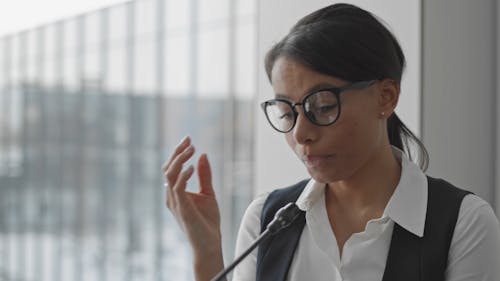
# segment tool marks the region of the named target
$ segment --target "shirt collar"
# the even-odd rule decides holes
[[[424,232],[427,207],[427,198],[428,192],[427,179],[425,175],[417,165],[409,160],[407,156],[399,149],[393,147],[393,152],[396,157],[401,163],[401,175],[400,180],[384,211],[384,215],[389,217],[402,227],[416,235],[422,237]]]
[[[402,151],[393,146],[393,152],[398,161],[401,163],[401,175],[400,180],[384,211],[383,217],[388,217],[408,231],[422,238],[424,231],[427,206],[427,197],[428,189],[426,176],[416,164],[410,161],[406,155]],[[306,186],[296,202],[297,206],[302,210],[307,212],[324,194],[325,184],[319,183],[312,178]]]
[[[309,211],[314,203],[316,203],[324,194],[325,184],[317,182],[313,179],[311,179],[307,184],[306,186],[299,197],[296,202],[297,206],[303,211]]]

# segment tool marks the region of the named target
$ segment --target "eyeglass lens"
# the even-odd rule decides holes
[[[336,121],[339,113],[338,98],[333,92],[326,90],[322,91],[316,92],[306,97],[303,102],[304,113],[311,122],[317,125],[329,125]],[[291,130],[295,124],[297,115],[296,111],[293,107],[292,103],[284,100],[274,100],[268,102],[265,108],[267,117],[272,126],[279,131],[283,132],[287,132]]]

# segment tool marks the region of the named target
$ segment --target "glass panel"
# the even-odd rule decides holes
[[[5,46],[4,47],[5,41],[4,39],[0,39],[0,71],[4,72],[4,69],[6,61]],[[6,78],[5,75],[0,75],[0,95],[1,97],[3,92],[3,87],[4,87],[6,82]],[[0,109],[1,107],[1,101],[0,103]]]
[[[155,56],[155,43],[152,39],[144,38],[141,40],[136,41],[134,59],[134,94],[139,95],[150,95],[155,94],[156,87],[155,80],[156,61]]]
[[[40,38],[43,45],[41,49],[42,51],[42,58],[39,59],[41,71],[40,75],[41,74],[43,78],[43,84],[47,86],[54,86],[58,80],[56,73],[56,60],[60,58],[57,53],[56,44],[57,42],[55,25],[49,25],[40,30],[41,37]]]
[[[236,13],[237,19],[246,18],[250,16],[250,17],[255,18],[256,15],[257,1],[237,0],[233,0],[237,3],[235,3],[236,7]]]
[[[165,41],[166,50],[165,61],[165,76],[164,81],[166,88],[166,94],[169,96],[182,96],[187,95],[190,87],[189,64],[189,37],[186,35],[169,36]]]
[[[165,24],[167,28],[167,32],[172,35],[185,34],[190,23],[190,13],[192,13],[191,0],[180,1],[170,0],[164,0],[165,16]]]
[[[101,64],[100,64],[102,48],[101,41],[101,34],[102,30],[101,25],[101,12],[94,12],[84,17],[84,42],[83,67],[84,65],[83,72],[82,83],[84,83],[83,87],[88,91],[99,89],[102,87],[102,81],[101,79],[102,75]]]
[[[85,39],[85,48],[86,52],[92,52],[92,53],[100,51],[101,43],[101,21],[102,11],[97,11],[85,15],[84,19]]]
[[[64,24],[64,44],[63,44],[65,51],[74,50],[77,48],[79,43],[78,36],[77,31],[78,33],[78,18],[72,18],[63,22]]]
[[[8,134],[7,130],[8,130],[6,119],[7,121],[7,115],[4,110],[6,101],[6,75],[0,75],[0,179],[2,179],[7,173],[7,167],[5,157],[7,153],[7,148],[4,142]],[[0,38],[0,71],[4,72],[5,67],[6,63],[6,59],[5,40]],[[6,205],[7,203],[0,199],[0,213],[4,213],[7,212]],[[0,254],[5,251],[1,244],[5,244],[3,239],[2,241],[3,236],[0,236]],[[3,226],[5,227],[6,221],[5,223],[6,218],[0,216],[0,227]],[[2,180],[0,180],[0,184],[4,184]]]
[[[13,84],[17,84],[20,82],[21,76],[21,72],[20,65],[21,59],[20,54],[21,50],[20,37],[19,35],[14,35],[16,36],[11,37],[10,46],[10,52],[11,50],[10,57],[11,55],[10,67],[11,83]]]
[[[223,28],[205,29],[200,30],[198,54],[199,59],[199,63],[197,71],[199,79],[198,84],[198,92],[200,96],[216,96],[220,97],[228,95],[229,77],[229,52],[228,48],[229,46],[228,27]]]
[[[3,110],[6,117],[7,126],[9,134],[4,140],[8,150],[7,154],[7,166],[8,176],[19,177],[21,172],[21,156],[20,135],[22,131],[21,125],[22,120],[21,116],[22,112],[22,95],[25,70],[26,69],[25,64],[26,42],[24,34],[19,34],[15,36],[11,42],[11,53],[12,61],[9,63],[12,70],[12,77],[11,84],[8,91],[5,92],[6,96]]]
[[[76,56],[75,50],[66,50],[63,56],[62,62],[63,68],[63,80],[64,86],[68,93],[70,94],[74,92],[80,88],[80,80],[78,75],[77,68],[79,64],[79,60]]]
[[[134,36],[135,43],[134,64],[134,94],[141,95],[148,94],[150,95],[155,93],[156,88],[155,69],[156,71],[155,58],[156,53],[155,42],[156,13],[152,0],[137,1],[135,7],[136,8],[135,19],[136,26]]]
[[[27,47],[27,61],[26,78],[27,82],[33,84],[40,80],[39,73],[37,72],[37,68],[38,58],[41,54],[40,53],[38,41],[37,34],[33,29],[27,33],[26,43]]]
[[[123,4],[109,8],[109,40],[112,46],[125,44],[127,36],[127,28],[126,24],[127,16],[127,6],[130,4]]]
[[[156,135],[157,121],[156,117],[157,115],[156,98],[149,96],[143,96],[141,97],[134,97],[130,99],[132,110],[132,115],[131,122],[129,125],[131,134],[130,139],[132,146],[153,148],[156,143],[157,133]]]
[[[150,39],[152,39],[155,34],[156,18],[155,4],[154,2],[158,0],[142,0],[135,2],[135,34],[136,38],[140,41]]]
[[[63,59],[62,63],[63,73],[63,80],[64,86],[70,93],[75,91],[75,90],[79,89],[80,85],[79,68],[80,66],[78,62],[78,44],[80,43],[77,37],[77,33],[79,29],[77,29],[78,25],[76,19],[72,19],[64,22],[63,35]]]
[[[256,76],[257,72],[256,67],[256,61],[258,61],[256,49],[257,50],[255,26],[251,23],[245,23],[241,24],[238,24],[235,32],[236,38],[236,43],[235,58],[236,62],[235,69],[235,94],[238,98],[251,99],[254,97],[256,90]]]
[[[109,94],[120,93],[126,92],[125,91],[127,83],[126,78],[126,61],[127,55],[126,50],[127,26],[127,15],[126,4],[121,4],[123,5],[116,6],[109,9],[108,19],[109,27],[108,33],[109,35],[107,59],[106,65],[107,65],[105,88],[108,90]]]
[[[126,77],[126,49],[125,45],[115,45],[110,47],[108,55],[108,64],[107,80],[105,84],[109,94],[122,94],[125,92],[127,84]]]
[[[101,69],[100,60],[101,58],[99,53],[95,52],[86,52],[83,56],[84,61],[83,62],[84,69],[83,69],[82,85],[86,91],[94,91],[100,88],[102,84],[101,77]]]
[[[226,21],[229,17],[229,0],[198,0],[199,8],[199,25],[211,24],[215,24],[215,23],[227,25]],[[247,2],[252,2],[251,0]]]

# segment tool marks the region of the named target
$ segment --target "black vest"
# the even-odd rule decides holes
[[[442,281],[445,277],[449,250],[462,200],[469,192],[458,188],[443,180],[428,177],[428,200],[424,234],[422,238],[415,235],[395,223],[385,269],[382,281]],[[291,226],[262,242],[258,249],[256,271],[256,281],[285,281],[305,223],[305,211],[300,216]],[[263,231],[278,209],[290,202],[296,201],[309,180],[304,180],[292,186],[274,191],[267,198],[262,211],[261,220],[261,231]]]

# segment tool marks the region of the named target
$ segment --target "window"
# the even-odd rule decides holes
[[[163,180],[160,167],[182,136],[190,134],[199,151],[207,152],[213,167],[213,178],[221,209],[225,258],[231,259],[239,221],[252,196],[253,182],[253,114],[257,110],[255,104],[255,5],[252,1],[208,0],[177,1],[171,0],[139,0],[78,16],[22,33],[0,38],[0,66],[5,74],[0,80],[0,254],[0,280],[192,280],[190,253],[184,236],[165,206]],[[191,189],[197,185],[193,179]]]

